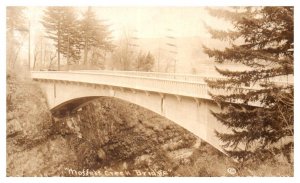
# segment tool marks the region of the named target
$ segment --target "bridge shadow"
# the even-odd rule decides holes
[[[90,97],[85,97],[77,98],[67,101],[57,106],[50,110],[53,116],[56,117],[64,117],[75,112],[82,107],[86,106],[87,105],[91,102],[97,99],[102,98],[101,96],[88,96]]]

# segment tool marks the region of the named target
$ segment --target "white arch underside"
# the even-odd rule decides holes
[[[183,97],[177,97],[173,95],[169,95],[156,93],[150,93],[143,91],[135,91],[128,89],[105,87],[73,84],[71,83],[67,84],[56,82],[57,83],[49,82],[41,82],[40,84],[47,97],[48,104],[51,109],[72,100],[84,97],[112,97],[124,100],[131,103],[141,106],[163,116],[186,129],[207,142],[222,151],[221,144],[222,144],[216,136],[214,132],[216,129],[226,131],[226,128],[219,123],[210,113],[209,110],[219,110],[217,106],[206,100],[199,100],[198,104],[193,98]]]

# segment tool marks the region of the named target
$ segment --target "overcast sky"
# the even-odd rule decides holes
[[[204,22],[216,29],[223,29],[229,27],[229,23],[211,16],[207,12],[204,7],[92,7],[92,10],[96,13],[98,20],[104,20],[105,24],[110,25],[109,28],[112,32],[112,36],[114,40],[118,40],[122,35],[125,32],[129,33],[130,35],[139,39],[138,46],[145,51],[150,51],[155,54],[157,49],[164,49],[166,36],[172,36],[176,38],[172,43],[177,45],[176,49],[177,53],[176,57],[177,61],[177,65],[189,72],[190,68],[205,62],[207,61],[207,56],[202,53],[202,44],[210,46],[222,46],[222,44],[216,44],[214,40],[211,40],[209,35],[202,22]],[[27,7],[27,13],[30,18],[31,24],[31,43],[32,47],[31,52],[32,53],[44,28],[40,22],[42,20],[44,7]],[[76,7],[80,15],[87,10],[87,7]],[[27,54],[28,46],[26,43],[23,47],[23,52]],[[145,38],[155,38],[153,39],[143,39]]]
[[[175,37],[190,37],[192,36],[209,37],[209,35],[203,26],[202,22],[205,22],[210,25],[217,28],[223,28],[229,26],[223,21],[209,16],[204,7],[92,7],[93,11],[97,14],[98,19],[105,20],[105,23],[110,25],[110,28],[113,32],[113,36],[116,38],[120,36],[124,30],[129,31],[136,35],[133,35],[140,38],[151,37],[164,37],[167,35],[171,35]],[[42,27],[39,22],[42,18],[44,7],[28,7],[28,14],[31,19],[32,27],[32,34],[44,27]],[[78,7],[78,11],[84,12],[88,7]],[[171,32],[167,30],[171,28]]]

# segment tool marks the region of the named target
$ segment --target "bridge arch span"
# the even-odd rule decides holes
[[[180,96],[171,94],[140,90],[129,88],[105,85],[74,82],[68,82],[56,80],[50,80],[34,79],[39,82],[39,83],[47,98],[48,104],[51,111],[56,111],[73,110],[86,102],[102,97],[111,97],[120,99],[137,105],[145,108],[165,117],[170,120],[186,129],[215,147],[222,151],[220,140],[215,136],[214,129],[222,129],[226,130],[226,128],[220,125],[210,113],[209,110],[220,110],[219,107],[210,100],[190,97]]]
[[[140,72],[136,71],[105,71],[101,70],[85,71],[32,71],[30,77],[39,82],[47,97],[50,109],[57,109],[65,105],[73,105],[81,103],[85,100],[91,100],[95,97],[99,97],[104,96],[118,98],[138,105],[155,112],[167,118],[188,130],[209,143],[218,149],[222,151],[221,145],[222,143],[216,136],[214,132],[217,130],[220,132],[229,132],[227,128],[215,119],[209,111],[221,111],[221,109],[213,102],[209,92],[216,94],[224,94],[228,90],[216,90],[210,89],[204,81],[206,77],[213,79],[223,79],[219,76],[209,75],[195,75],[171,73]],[[293,79],[286,81],[286,77],[282,78],[274,78],[273,82],[280,85],[293,84]],[[255,90],[260,89],[259,82],[250,88],[245,86],[237,88],[242,90]],[[248,103],[254,106],[260,106],[259,102]],[[234,102],[239,104],[239,101]]]

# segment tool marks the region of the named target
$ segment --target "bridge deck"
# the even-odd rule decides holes
[[[100,85],[104,85],[112,87],[128,88],[135,90],[141,90],[149,92],[153,92],[171,94],[178,96],[183,96],[204,99],[211,99],[208,93],[211,92],[215,94],[224,94],[224,90],[213,90],[209,89],[207,85],[204,81],[205,76],[201,75],[182,74],[164,73],[146,72],[126,71],[110,71],[96,70],[90,71],[84,70],[86,71],[32,71],[31,75],[33,79],[48,80],[56,81],[61,82],[72,82],[89,84]],[[241,89],[252,90],[258,89],[257,87],[241,87]],[[282,78],[276,82],[283,82],[285,78]],[[215,77],[207,77],[210,78],[220,78],[220,76]]]

